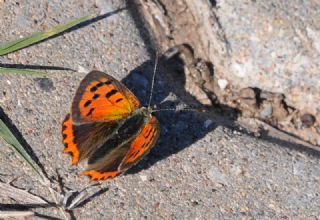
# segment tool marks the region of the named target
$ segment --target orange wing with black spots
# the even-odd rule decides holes
[[[124,158],[119,168],[119,170],[125,171],[126,170],[130,168],[135,164],[141,159],[142,159],[144,155],[148,154],[149,152],[156,142],[160,134],[160,126],[158,120],[154,116],[150,119],[149,123],[145,125],[145,126],[140,133],[133,141],[130,146],[130,149]]]
[[[64,151],[65,153],[69,153],[71,155],[72,159],[72,163],[73,165],[78,163],[80,154],[79,150],[74,141],[74,137],[72,120],[70,116],[70,114],[68,114],[65,119],[62,126],[62,132],[64,147],[65,145]]]
[[[133,113],[136,109],[140,107],[140,103],[133,93],[126,88],[123,84],[111,76],[105,73],[97,71],[91,71],[81,82],[72,103],[71,111],[72,119],[75,123],[116,121],[125,118]]]

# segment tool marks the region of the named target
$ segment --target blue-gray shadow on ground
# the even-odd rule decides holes
[[[210,111],[206,112],[184,111],[160,111],[155,114],[161,125],[161,134],[155,146],[144,160],[140,161],[138,164],[128,171],[129,174],[134,173],[147,168],[159,161],[165,159],[171,155],[177,153],[205,136],[209,132],[216,128],[217,125],[221,123],[216,124],[216,117],[220,117],[214,112]],[[176,109],[178,105],[182,103],[190,108],[194,108],[206,111],[207,107],[201,104],[191,95],[186,91],[184,86],[185,82],[185,74],[183,73],[182,66],[177,65],[169,60],[165,60],[160,58],[156,75],[153,96],[152,107],[155,103],[158,109],[162,109],[167,108]],[[137,97],[140,101],[142,106],[147,106],[149,100],[152,74],[154,66],[154,62],[148,61],[130,72],[122,81]],[[230,108],[224,111],[229,113],[236,114],[233,109]],[[211,120],[212,124],[208,127],[204,126],[207,120]],[[228,120],[229,126],[233,126],[233,120]],[[176,96],[176,98],[171,97]]]

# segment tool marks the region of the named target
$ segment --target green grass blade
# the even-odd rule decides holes
[[[26,163],[30,165],[32,169],[40,175],[41,175],[36,164],[32,159],[31,157],[23,147],[12,133],[10,130],[2,120],[0,118],[0,137],[12,147],[23,159]]]
[[[39,76],[42,77],[47,76],[47,74],[43,72],[36,71],[25,69],[10,68],[0,67],[0,74],[7,73],[11,73],[27,75]]]
[[[52,28],[51,30],[44,32],[35,33],[31,35],[21,39],[16,40],[0,46],[0,56],[5,55],[24,48],[41,41],[58,34],[77,25],[81,23],[89,20],[93,18],[93,16],[86,16],[79,18],[72,21],[66,24],[62,25],[58,25]]]

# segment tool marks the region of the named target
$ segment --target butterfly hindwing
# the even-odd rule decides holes
[[[103,122],[119,120],[125,118],[134,112],[138,108],[140,107],[140,103],[133,93],[132,93],[121,83],[113,77],[105,73],[97,71],[91,71],[81,82],[72,103],[71,111],[72,119],[75,123],[94,122]]]
[[[125,143],[127,144],[117,146],[116,148],[112,149],[101,158],[101,160],[97,161],[94,163],[88,165],[87,170],[82,173],[87,176],[88,176],[93,180],[104,180],[115,177],[122,173],[122,171],[118,170],[118,168],[129,149],[129,144]]]
[[[140,160],[144,155],[148,154],[151,149],[154,145],[158,138],[160,134],[160,126],[158,120],[153,115],[152,117],[149,122],[150,123],[147,123],[139,134],[133,141],[130,145],[130,149],[127,153],[123,160],[119,169],[122,170],[126,170],[130,168]]]
[[[116,133],[109,139],[100,147],[93,152],[88,159],[88,165],[87,170],[83,173],[88,176],[94,180],[101,180],[114,177],[122,172],[118,169],[120,165],[127,153],[130,149],[130,144],[134,138],[138,135],[140,131],[143,127],[147,119],[143,114],[139,113],[135,113],[134,115],[124,120],[119,127]]]
[[[63,142],[65,146],[64,152],[71,154],[72,158],[72,164],[76,164],[80,161],[84,159],[89,157],[96,149],[105,143],[107,139],[111,138],[111,134],[117,129],[118,123],[114,122],[108,122],[88,123],[77,125],[74,124],[69,113],[64,120],[62,128]]]
[[[135,134],[130,133],[130,131],[124,130],[130,134],[127,139],[123,139],[123,135],[120,127],[119,131],[119,135],[114,137],[106,142],[104,147],[103,146],[95,152],[89,160],[89,165],[87,170],[83,173],[88,176],[93,180],[103,180],[115,177],[122,173],[128,169],[136,163],[146,154],[150,151],[159,135],[159,124],[153,116],[147,124],[138,124],[142,122],[140,121],[134,125],[130,125],[130,123],[139,121],[137,120],[133,120],[124,125],[122,129],[132,126],[131,133],[136,129]],[[139,114],[137,118],[139,119]]]

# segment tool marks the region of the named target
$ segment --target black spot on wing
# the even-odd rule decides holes
[[[99,88],[95,86],[94,86],[92,88],[91,86],[90,92],[94,92]]]
[[[84,105],[84,107],[88,107],[91,103],[92,101],[91,100],[87,100]]]
[[[112,81],[110,80],[103,83],[106,85],[108,85],[112,84]]]
[[[113,89],[106,94],[106,98],[109,98],[118,92],[117,90]]]
[[[102,82],[98,82],[100,83],[96,84],[97,89],[98,88],[104,85],[104,83]]]
[[[94,110],[94,108],[91,108],[87,114],[86,116],[88,116],[92,115],[92,114]]]
[[[123,98],[120,98],[116,100],[116,104],[117,103],[123,100]]]
[[[95,100],[96,99],[100,97],[100,94],[93,94],[95,95],[91,98]]]

